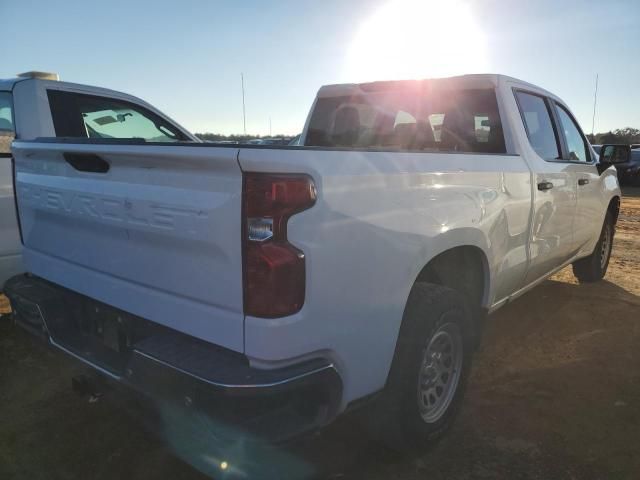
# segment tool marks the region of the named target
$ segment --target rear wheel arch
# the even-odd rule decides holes
[[[488,303],[489,288],[489,281],[490,277],[487,257],[480,247],[469,245],[451,248],[440,253],[431,259],[422,269],[414,282],[423,282],[435,284],[451,288],[460,292],[468,299],[470,306],[480,309]]]
[[[473,329],[471,333],[477,346],[480,341],[484,323],[487,313],[487,309],[490,286],[490,271],[487,256],[481,248],[474,245],[461,245],[445,250],[432,257],[429,261],[420,271],[412,284],[411,289],[417,284],[428,284],[441,286],[453,289],[462,294],[467,301],[467,306],[471,313],[473,321],[472,325]],[[411,296],[408,291],[404,309],[406,310]]]

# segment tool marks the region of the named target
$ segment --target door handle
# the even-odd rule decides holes
[[[589,184],[589,179],[586,178],[582,178],[578,180],[578,185],[582,186],[585,185]]]
[[[546,191],[552,189],[554,185],[552,184],[554,183],[550,182],[546,181],[548,182],[541,182],[537,184],[537,186],[538,190],[542,191]]]
[[[94,173],[107,173],[110,168],[110,164],[98,155],[92,154],[77,153],[65,152],[63,155],[67,163],[68,163],[75,169],[79,171]]]

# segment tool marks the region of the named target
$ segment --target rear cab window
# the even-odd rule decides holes
[[[11,151],[11,144],[15,136],[15,130],[13,116],[12,96],[11,92],[0,91],[0,155],[3,156],[10,155]]]
[[[396,149],[412,151],[438,151],[499,154],[506,153],[505,142],[495,91],[491,89],[432,89],[426,86],[397,87],[347,96],[319,97],[310,119],[305,146],[336,147],[359,149]]]
[[[55,90],[47,90],[55,131],[58,137],[109,139],[130,139],[143,140],[149,142],[173,142],[189,140],[182,132],[163,118],[143,107],[127,101],[105,97]]]

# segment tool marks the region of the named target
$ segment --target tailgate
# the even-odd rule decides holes
[[[238,149],[203,145],[73,144],[34,141],[13,143],[18,207],[24,242],[24,257],[27,271],[70,289],[139,316],[236,351],[243,351],[242,269],[241,246],[241,205],[242,175],[237,160]]]

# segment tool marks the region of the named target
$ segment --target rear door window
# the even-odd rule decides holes
[[[398,85],[391,88],[349,96],[322,97],[318,99],[311,117],[305,145],[325,147],[396,149],[415,151],[446,151],[476,153],[506,153],[505,142],[495,92],[491,89],[464,90],[405,87]]]
[[[156,114],[138,105],[118,99],[53,90],[49,90],[48,95],[56,136],[63,137],[97,138],[102,139],[136,139],[151,142],[165,142],[184,141],[189,139],[180,130]]]
[[[0,155],[5,154],[11,154],[11,143],[15,136],[15,132],[13,116],[12,97],[11,92],[4,92],[0,91]]]
[[[516,91],[516,95],[517,101],[526,130],[529,141],[532,147],[540,157],[546,160],[555,160],[561,158],[558,139],[554,130],[550,111],[544,98],[540,96],[520,91]]]

